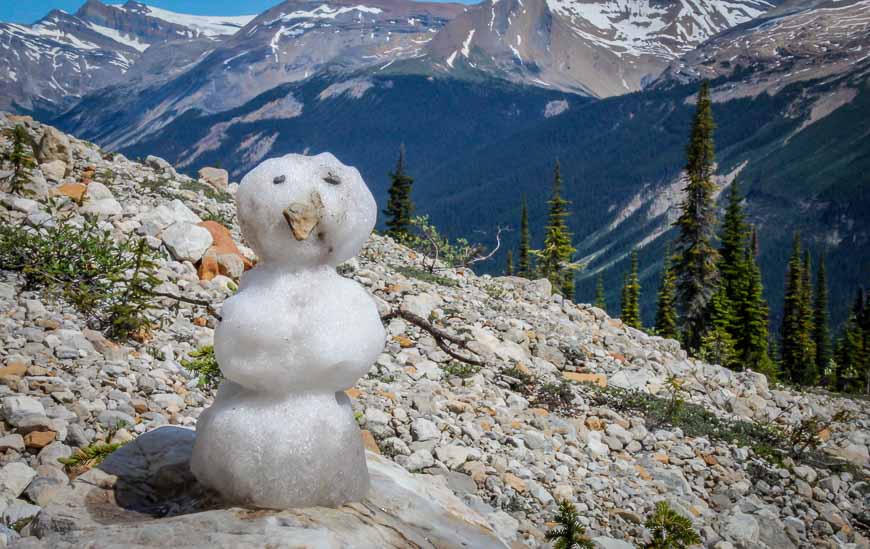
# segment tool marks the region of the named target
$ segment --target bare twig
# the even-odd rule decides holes
[[[219,321],[223,320],[222,319],[221,315],[214,309],[209,301],[192,298],[156,291],[150,291],[151,294],[157,297],[163,297],[190,304],[204,307],[209,313]]]
[[[499,249],[501,245],[501,240],[500,236],[503,231],[510,231],[510,227],[503,227],[499,226],[495,235],[496,241],[496,246],[491,250],[489,254],[482,256],[476,254],[479,253],[480,247],[475,250],[475,256],[465,263],[464,267],[465,266],[467,267],[477,262],[485,261],[491,258],[496,254]]]
[[[394,318],[401,318],[422,329],[431,335],[440,349],[453,358],[459,361],[476,366],[485,366],[485,362],[471,357],[465,356],[451,349],[446,343],[449,342],[460,347],[464,350],[474,353],[471,349],[469,349],[465,340],[435,326],[421,317],[405,310],[398,309],[392,311],[381,317],[382,322],[386,322]]]

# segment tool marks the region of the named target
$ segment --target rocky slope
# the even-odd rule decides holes
[[[468,270],[426,273],[422,257],[384,237],[372,236],[362,255],[340,269],[370,289],[382,312],[405,310],[467,340],[467,349],[458,349],[486,362],[480,370],[460,365],[440,348],[430,333],[399,317],[388,321],[389,343],[367,377],[349,392],[370,451],[370,466],[380,480],[370,502],[334,511],[300,510],[282,513],[224,508],[191,485],[184,452],[192,435],[178,428],[191,427],[212,396],[179,361],[212,340],[215,321],[203,308],[167,300],[157,315],[161,323],[146,340],[114,343],[91,329],[70,305],[22,288],[19,275],[2,270],[0,286],[0,400],[3,420],[0,441],[1,540],[23,548],[164,542],[170,536],[183,546],[207,532],[211,544],[226,546],[305,543],[341,546],[342,540],[379,539],[440,546],[540,546],[558,499],[573,498],[591,535],[601,547],[630,547],[646,539],[643,517],[660,498],[691,518],[708,548],[869,547],[870,404],[833,395],[800,393],[772,385],[760,374],[735,372],[687,358],[676,342],[646,335],[592,307],[560,300],[545,281],[478,276]],[[29,186],[33,198],[0,195],[0,220],[6,224],[81,223],[87,213],[120,238],[137,232],[162,256],[158,273],[163,291],[211,302],[218,310],[251,253],[239,241],[229,194],[182,175],[157,157],[140,164],[55,132],[30,119],[1,115],[0,128],[21,123],[49,151]],[[841,410],[851,413],[850,421],[833,423],[818,434],[822,451],[812,463],[801,458],[766,461],[762,449],[741,439],[721,440],[714,429],[656,422],[627,403],[649,394],[668,398],[669,379],[679,379],[686,404],[724,422],[740,420],[745,428],[767,424],[786,430],[813,416],[825,421]],[[57,459],[107,437],[130,444],[72,484]],[[200,225],[202,217],[222,218],[230,230]],[[141,459],[166,466],[158,470],[142,466]],[[386,504],[408,500],[406,510]],[[422,524],[425,517],[439,517],[435,524]]]

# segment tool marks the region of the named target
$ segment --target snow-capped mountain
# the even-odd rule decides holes
[[[121,6],[106,5],[96,0],[88,0],[74,15],[56,9],[33,25],[0,23],[0,108],[60,111],[88,93],[110,85],[133,80],[169,78],[215,47],[217,43],[236,32],[254,16],[223,18],[193,16],[157,9],[131,1]],[[169,43],[173,46],[158,53],[149,50]],[[141,59],[143,65],[133,69]]]
[[[445,71],[457,71],[461,66],[536,85],[581,92],[600,97],[617,95],[637,90],[656,77],[672,61],[717,33],[760,16],[777,3],[760,0],[716,0],[699,2],[692,0],[488,0],[462,14],[435,37],[428,50],[434,65]]]

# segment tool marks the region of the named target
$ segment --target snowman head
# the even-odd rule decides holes
[[[335,266],[358,253],[373,229],[376,219],[376,204],[372,195],[356,169],[342,164],[331,153],[323,153],[315,156],[289,155],[264,161],[244,177],[236,196],[238,218],[244,236],[262,262],[282,265],[294,270],[323,265]]]

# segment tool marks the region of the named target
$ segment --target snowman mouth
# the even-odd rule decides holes
[[[310,195],[308,201],[302,202],[293,202],[281,212],[290,229],[294,237],[298,241],[302,241],[307,239],[314,229],[323,218],[324,208],[320,194],[314,190]]]

